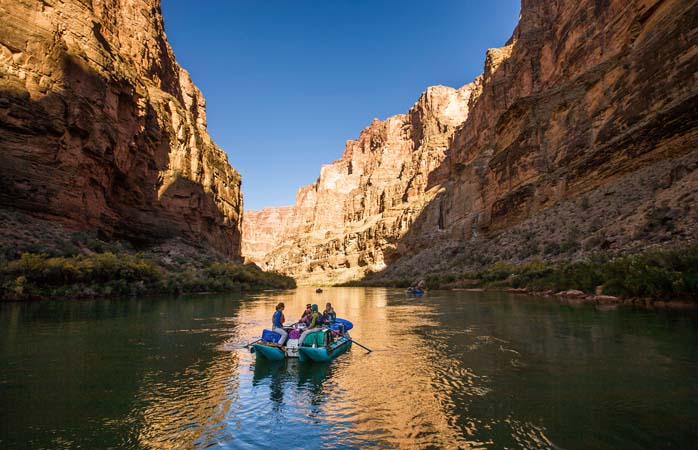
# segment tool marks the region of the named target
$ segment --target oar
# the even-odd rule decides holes
[[[245,345],[246,348],[248,348],[252,345],[256,343],[261,341],[263,339],[259,338],[261,339],[258,339]]]
[[[369,352],[369,353],[373,351],[369,348],[359,343],[352,339],[350,341],[363,348]]]

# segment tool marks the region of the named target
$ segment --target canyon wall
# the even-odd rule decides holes
[[[249,227],[266,230],[256,238],[273,249],[261,260],[263,266],[294,275],[304,282],[345,281],[373,273],[373,277],[410,277],[432,271],[456,271],[504,260],[516,262],[539,257],[575,257],[595,251],[629,251],[651,245],[693,241],[698,235],[698,77],[698,2],[677,0],[553,0],[545,2],[522,0],[520,22],[504,48],[488,50],[482,77],[458,91],[431,87],[408,114],[373,123],[357,140],[349,143],[341,160],[322,168],[319,182],[299,190],[293,211],[282,225],[264,226],[264,217]]]
[[[265,256],[269,253],[283,240],[281,235],[289,218],[294,212],[294,208],[290,206],[287,207],[267,208],[260,211],[249,210],[245,212],[245,219],[242,226],[242,253],[248,261],[263,264]]]
[[[439,271],[501,260],[519,261],[536,257],[574,257],[597,251],[634,251],[653,245],[693,241],[698,235],[698,109],[698,2],[677,0],[523,1],[519,25],[505,47],[487,51],[481,92],[466,121],[455,134],[448,153],[448,178],[437,204],[429,205],[402,241],[405,250],[383,276],[418,273],[426,267]],[[438,236],[433,232],[439,220],[448,232]]]
[[[175,238],[205,245],[229,256],[240,256],[242,199],[239,174],[228,164],[226,154],[213,143],[206,130],[205,100],[187,73],[178,65],[166,39],[159,0],[52,0],[32,1],[0,0],[0,195],[0,210],[15,211],[33,220],[73,230],[97,230],[103,236],[147,244]]]
[[[407,113],[394,116],[382,121],[376,119],[353,141],[348,141],[342,157],[331,164],[323,166],[317,182],[299,189],[294,206],[247,212],[243,237],[246,256],[266,269],[283,271],[305,282],[324,281],[345,281],[362,276],[368,271],[382,271],[396,243],[408,230],[413,220],[434,195],[436,182],[451,137],[457,128],[467,117],[471,94],[479,85],[478,80],[459,89],[437,86],[428,88]],[[252,249],[265,249],[258,253]]]

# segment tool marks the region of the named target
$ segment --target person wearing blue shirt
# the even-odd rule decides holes
[[[272,331],[279,333],[281,337],[278,342],[279,345],[283,345],[287,339],[288,333],[284,330],[283,325],[285,318],[283,312],[285,306],[283,301],[276,306],[276,310],[273,316],[272,325]]]
[[[329,324],[334,323],[337,315],[331,304],[331,303],[328,302],[324,311],[322,317],[323,323]]]

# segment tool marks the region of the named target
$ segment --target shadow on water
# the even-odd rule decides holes
[[[0,438],[1,448],[209,448],[280,448],[289,446],[311,448],[537,448],[596,449],[693,448],[698,439],[698,364],[696,357],[698,322],[697,318],[622,308],[602,312],[588,305],[570,305],[503,293],[431,292],[416,300],[395,289],[327,288],[323,300],[331,301],[340,315],[356,324],[351,337],[375,350],[369,354],[353,349],[328,364],[316,365],[259,360],[239,343],[251,342],[267,327],[277,302],[285,302],[287,319],[295,320],[314,293],[304,287],[293,291],[253,294],[242,299],[232,296],[196,296],[169,299],[0,305]]]
[[[323,400],[323,383],[327,378],[332,376],[332,363],[306,363],[302,364],[298,360],[292,359],[281,361],[275,361],[259,358],[253,364],[254,368],[252,382],[253,386],[269,386],[270,392],[270,400],[279,404],[283,403],[284,395],[284,389],[307,391],[312,397],[311,404],[320,404]]]
[[[221,407],[229,403],[230,374],[237,372],[237,354],[221,353],[216,350],[218,343],[232,332],[229,322],[217,318],[234,317],[241,303],[235,296],[181,297],[177,299],[142,299],[0,304],[0,356],[6,366],[0,370],[0,409],[0,448],[40,448],[165,446],[177,439],[193,442],[210,434],[223,419]]]

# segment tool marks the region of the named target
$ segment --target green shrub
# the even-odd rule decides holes
[[[243,290],[265,288],[295,288],[295,279],[271,272],[264,272],[255,265],[244,265],[227,262],[213,262],[209,266],[201,268],[189,265],[174,269],[168,268],[142,253],[137,254],[104,252],[87,256],[53,257],[43,254],[23,253],[20,258],[0,265],[0,298],[23,299],[27,298],[60,297],[127,296],[148,293],[170,293]]]
[[[426,277],[428,289],[434,289],[452,287],[504,287],[527,288],[534,291],[578,289],[590,294],[594,293],[597,286],[603,286],[605,293],[623,297],[664,298],[689,298],[698,300],[698,244],[687,248],[675,248],[647,251],[636,255],[622,256],[611,259],[605,254],[591,255],[587,260],[564,263],[545,262],[537,260],[522,264],[515,265],[502,261],[494,264],[479,272],[455,274],[431,274]],[[406,287],[410,285],[408,280],[380,279],[365,279],[343,285]]]

